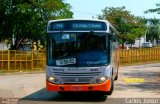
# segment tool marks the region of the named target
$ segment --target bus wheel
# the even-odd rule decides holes
[[[112,76],[111,82],[111,86],[110,91],[105,93],[105,95],[111,95],[114,89],[114,81]]]
[[[117,68],[117,73],[115,79],[113,80],[118,80],[118,70]]]
[[[118,72],[117,74],[114,80],[118,80]]]
[[[68,92],[59,91],[58,94],[62,95],[66,95],[67,93]]]

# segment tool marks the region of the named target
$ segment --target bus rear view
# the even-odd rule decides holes
[[[48,22],[47,31],[47,51],[46,74],[46,87],[47,91],[56,91],[61,93],[64,92],[75,92],[88,91],[86,92],[93,91],[97,91],[101,93],[110,95],[112,93],[114,84],[114,79],[118,79],[118,68],[119,64],[118,53],[118,45],[116,37],[118,33],[107,21],[97,20],[83,20],[67,19],[65,20],[52,20]]]

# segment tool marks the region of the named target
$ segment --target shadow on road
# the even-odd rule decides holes
[[[93,93],[66,93],[65,95],[61,95],[55,92],[46,92],[46,91],[45,87],[44,89],[42,89],[27,96],[23,98],[19,99],[18,104],[22,104],[23,101],[45,101],[43,102],[47,101],[46,102],[50,101],[55,102],[67,102],[65,101],[70,102],[105,102],[107,98],[107,96],[97,95],[99,94]]]

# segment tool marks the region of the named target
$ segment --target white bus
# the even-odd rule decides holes
[[[47,27],[47,46],[46,50],[47,54],[46,69],[46,87],[47,91],[56,91],[60,93],[68,92],[91,91],[98,92],[105,95],[106,94],[110,95],[113,91],[114,85],[114,80],[117,80],[118,76],[119,58],[118,49],[118,43],[117,38],[118,32],[114,28],[108,21],[104,20],[94,20],[74,19],[64,19],[60,20],[49,20]]]

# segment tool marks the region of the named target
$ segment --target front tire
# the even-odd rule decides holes
[[[67,93],[68,92],[59,91],[58,94],[62,95],[66,95]]]
[[[118,70],[117,68],[117,73],[115,79],[113,80],[118,80]]]
[[[114,81],[112,76],[111,81],[111,86],[110,91],[105,93],[105,95],[111,95],[113,93],[114,87]]]
[[[119,68],[119,61],[118,63],[116,76],[114,80],[118,80],[118,76]]]

